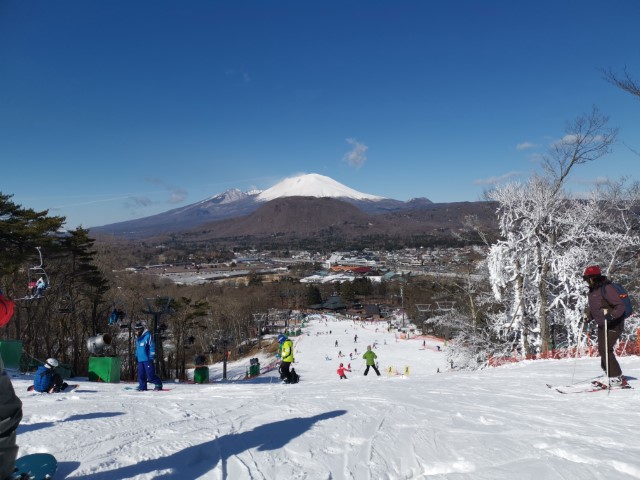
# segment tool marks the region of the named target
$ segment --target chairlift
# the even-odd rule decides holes
[[[118,288],[118,292],[115,299],[113,303],[113,307],[108,318],[108,322],[110,326],[117,325],[121,328],[128,328],[129,323],[125,321],[127,315],[125,306],[124,301],[120,298],[121,294],[121,287],[116,287]]]
[[[45,292],[50,289],[51,285],[48,274],[44,268],[41,247],[35,247],[38,252],[40,264],[36,266],[29,267],[28,272],[28,279],[27,283],[28,291],[26,296],[16,300],[32,300],[42,298]]]
[[[64,314],[69,313],[73,313],[75,310],[75,304],[73,299],[70,293],[61,285],[58,290],[58,298],[57,311]]]

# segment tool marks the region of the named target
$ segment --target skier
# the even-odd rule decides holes
[[[290,370],[291,363],[295,362],[294,361],[293,348],[293,343],[285,334],[279,334],[278,337],[278,341],[281,347],[281,361],[279,369],[280,373],[281,380],[286,384],[292,383],[292,378]]]
[[[614,353],[614,347],[624,330],[625,307],[619,295],[607,277],[603,275],[599,266],[587,266],[583,274],[583,278],[589,285],[588,300],[588,309],[585,316],[586,321],[596,320],[597,325],[598,349],[601,360],[601,368],[608,376],[609,386],[620,386],[626,383],[622,375],[622,371]]]
[[[147,391],[147,382],[153,383],[155,392],[163,389],[162,380],[156,375],[154,363],[155,357],[155,343],[150,332],[146,329],[144,324],[137,321],[134,327],[136,338],[136,359],[138,363],[138,386],[135,390],[142,391]]]
[[[375,360],[378,356],[371,350],[371,346],[369,345],[366,352],[364,353],[363,357],[366,361],[366,368],[364,372],[364,376],[368,375],[369,368],[373,368],[377,375],[380,376],[380,373],[375,363]]]
[[[16,443],[16,430],[22,418],[22,403],[16,395],[9,377],[4,370],[4,364],[0,355],[0,479],[10,478],[13,472],[18,450]]]
[[[55,371],[59,364],[58,360],[54,358],[50,358],[46,360],[45,364],[40,366],[35,373],[34,384],[34,390],[38,392],[57,393],[67,388],[68,385],[63,380],[60,374]]]
[[[344,367],[343,363],[340,363],[340,365],[338,369],[337,370],[338,375],[340,376],[340,379],[347,379],[345,372],[350,372],[350,369]]]

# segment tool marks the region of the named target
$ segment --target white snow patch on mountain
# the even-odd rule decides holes
[[[383,197],[362,193],[348,187],[334,180],[329,177],[317,174],[307,174],[298,176],[287,178],[270,188],[265,190],[256,197],[256,201],[269,201],[277,198],[297,196],[347,198],[359,200],[385,200]]]

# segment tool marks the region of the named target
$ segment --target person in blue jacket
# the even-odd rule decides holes
[[[48,358],[44,364],[38,367],[34,377],[34,390],[38,392],[57,393],[67,388],[68,385],[64,382],[61,375],[55,371],[59,364],[58,360],[54,358]]]
[[[144,324],[140,322],[136,322],[134,329],[136,337],[136,359],[138,363],[138,380],[139,384],[137,388],[138,391],[146,391],[148,382],[155,384],[154,391],[162,390],[162,382],[155,372],[154,359],[155,361],[155,343],[150,332],[146,329]]]

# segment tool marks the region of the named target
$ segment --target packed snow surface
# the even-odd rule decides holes
[[[249,359],[229,364],[229,381],[220,381],[222,365],[211,365],[212,383],[203,385],[167,382],[168,392],[140,392],[124,390],[125,384],[94,383],[74,378],[80,388],[68,394],[39,394],[26,391],[33,378],[22,374],[13,377],[13,385],[23,401],[24,418],[18,430],[19,455],[48,451],[59,459],[58,478],[102,480],[123,479],[367,479],[535,480],[544,479],[640,479],[640,424],[639,381],[630,380],[636,389],[562,395],[545,384],[561,385],[583,381],[599,374],[599,359],[530,361],[476,372],[450,370],[440,340],[429,338],[402,339],[385,329],[386,323],[367,324],[316,316],[295,340],[295,365],[302,381],[295,385],[282,385],[275,369],[250,380],[241,380],[249,366]],[[365,378],[362,354],[374,342],[382,376],[377,377],[372,370]],[[637,356],[619,359],[626,374],[634,376],[640,368]],[[347,380],[339,380],[336,370],[341,362],[352,366]],[[274,359],[266,356],[259,361],[264,370]]]
[[[306,174],[298,176],[287,178],[283,180],[274,186],[261,192],[255,199],[259,201],[269,201],[278,198],[296,196],[347,198],[359,200],[383,200],[383,197],[376,196],[359,192],[340,183],[329,177],[317,174]]]

